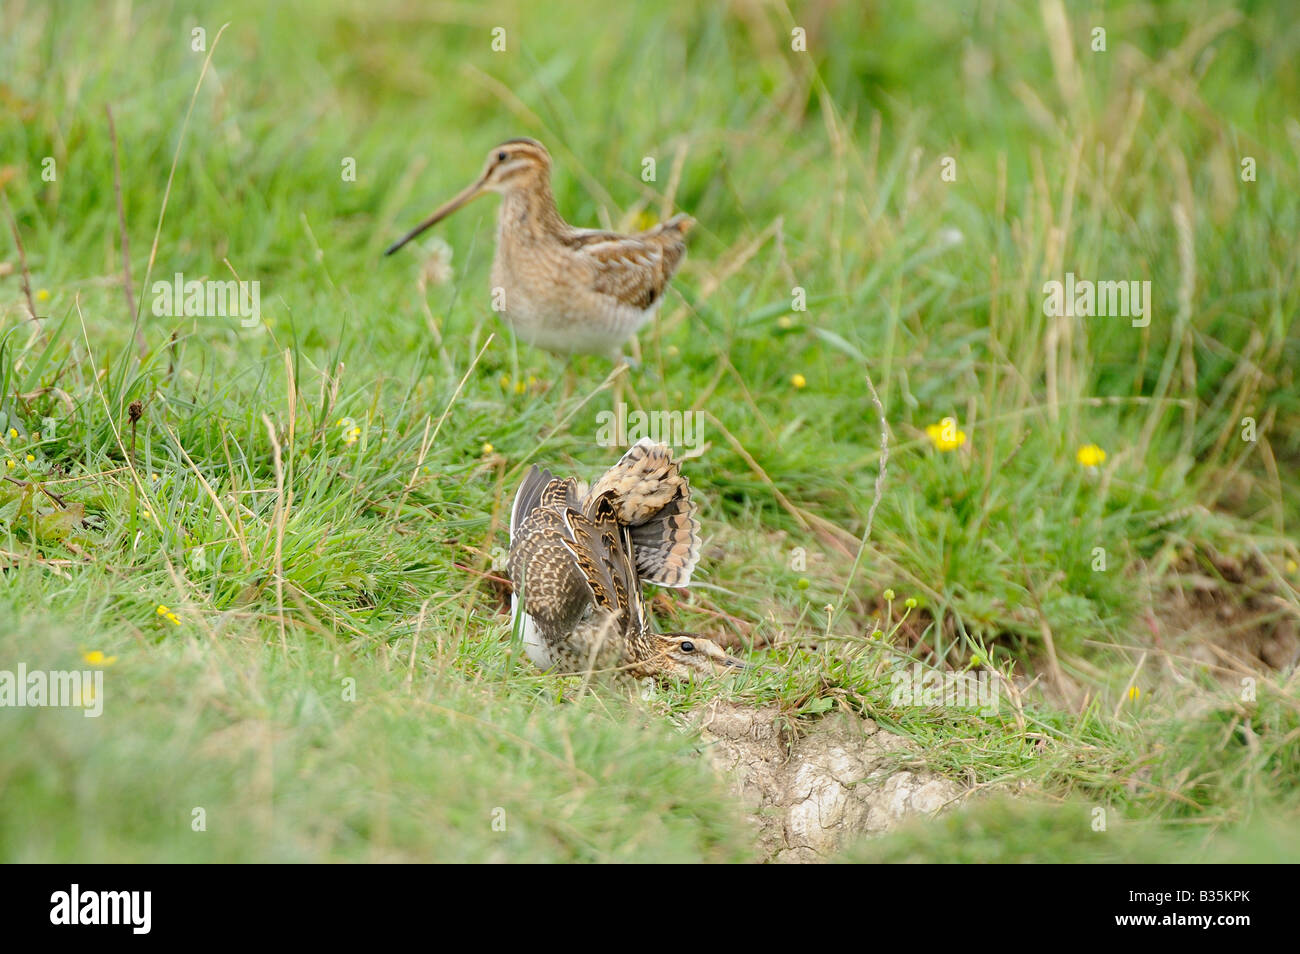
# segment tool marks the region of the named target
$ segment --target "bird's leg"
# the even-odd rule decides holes
[[[627,358],[621,355],[617,355],[613,359],[616,363],[614,373],[612,401],[616,413],[619,406],[625,401],[624,388],[625,381],[629,377],[632,366]]]
[[[567,401],[572,395],[576,389],[576,375],[573,366],[573,362],[574,358],[573,354],[569,354],[564,357],[564,386],[562,396],[562,401]]]
[[[629,369],[625,369],[624,373],[620,375],[619,382],[621,385],[626,378],[626,386],[628,394],[629,408],[640,410],[644,408],[644,404],[635,389],[636,381],[634,377]]]

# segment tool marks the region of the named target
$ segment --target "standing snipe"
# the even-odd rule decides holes
[[[651,631],[641,594],[642,580],[676,588],[688,585],[699,556],[701,539],[688,484],[666,446],[643,438],[583,496],[574,478],[560,479],[534,466],[523,480],[513,503],[510,526],[509,573],[515,589],[511,617],[521,623],[526,654],[540,668],[564,672],[621,671],[636,677],[712,675],[746,664],[729,656],[712,641],[687,633],[658,634]]]
[[[550,186],[551,158],[544,146],[535,140],[523,138],[506,141],[492,150],[480,177],[385,252],[390,254],[479,195],[488,192],[501,193],[497,240],[491,278],[494,294],[504,296],[497,306],[520,338],[533,346],[560,354],[593,353],[620,360],[622,346],[656,313],[667,285],[686,254],[684,236],[694,220],[682,213],[647,231],[633,235],[572,227],[560,217]]]

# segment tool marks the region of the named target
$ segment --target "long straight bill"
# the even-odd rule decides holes
[[[391,255],[412,240],[463,206],[479,194],[482,189],[485,180],[481,179],[468,187],[455,197],[443,205],[425,220],[388,248],[384,254]]]

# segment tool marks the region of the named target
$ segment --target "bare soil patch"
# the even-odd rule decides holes
[[[813,732],[800,736],[793,732],[775,707],[751,708],[716,702],[699,711],[698,718],[710,763],[729,780],[757,829],[759,850],[767,860],[801,863],[822,861],[860,835],[884,833],[917,814],[933,815],[959,798],[965,789],[947,778],[902,764],[915,749],[908,740],[880,728],[873,720],[838,713],[820,720]]]

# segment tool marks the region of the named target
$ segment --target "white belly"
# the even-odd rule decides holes
[[[512,634],[517,623],[518,618],[522,612],[522,640],[525,653],[531,662],[543,671],[548,670],[554,665],[547,646],[531,616],[521,610],[517,603],[517,598],[512,594],[511,598],[512,616]]]
[[[594,292],[579,295],[576,300],[557,300],[554,295],[512,282],[507,271],[498,263],[494,263],[492,279],[494,296],[499,288],[503,294],[501,317],[526,344],[558,354],[587,353],[617,358],[628,339],[637,333],[657,312],[662,298],[646,309],[638,309]]]
[[[505,317],[520,340],[534,347],[559,354],[579,353],[612,356],[618,355],[630,334],[623,329],[616,333],[606,329],[592,329],[576,334],[572,328],[558,327],[544,323],[534,323],[516,318],[515,314],[507,312]]]

